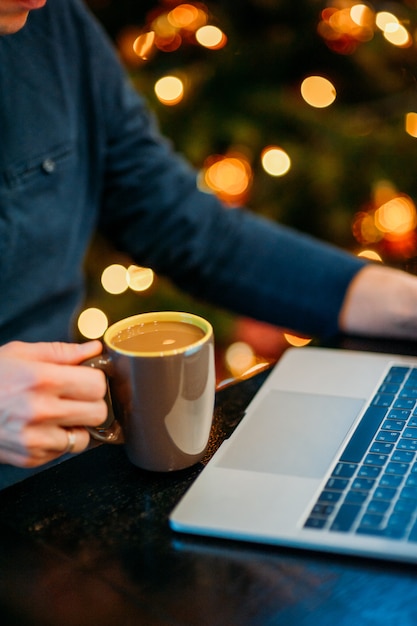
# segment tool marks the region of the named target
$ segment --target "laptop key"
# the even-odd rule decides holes
[[[376,441],[390,442],[393,443],[397,442],[400,436],[400,432],[398,431],[392,431],[387,430],[378,432],[376,437]]]
[[[372,489],[373,488],[375,484],[375,480],[367,478],[360,478],[358,477],[353,481],[351,489],[355,490],[364,491],[368,491]]]
[[[401,397],[396,400],[394,404],[394,408],[407,409],[411,410],[415,407],[416,401],[417,400],[413,397]]]
[[[343,491],[347,486],[349,482],[349,480],[340,478],[330,477],[327,483],[325,488],[326,490]]]
[[[417,428],[413,427],[408,427],[403,431],[402,436],[403,438],[415,440],[417,439]]]
[[[368,505],[366,509],[367,513],[374,513],[382,515],[386,513],[390,506],[390,502],[383,501],[377,500],[371,500]]]
[[[330,491],[324,490],[320,495],[318,499],[318,502],[323,503],[336,503],[340,498],[342,494],[342,492],[334,491]]]
[[[365,412],[353,435],[341,456],[340,461],[351,463],[360,463],[363,457],[374,437],[381,423],[385,417],[387,410],[385,407],[372,405]]]
[[[409,371],[410,371],[408,367],[404,366],[394,366],[390,368],[390,369],[385,378],[383,382],[398,383],[403,382],[405,378]]]
[[[409,464],[407,463],[395,462],[391,462],[386,466],[385,471],[387,474],[404,475],[408,472],[409,468]]]
[[[368,497],[368,492],[350,490],[347,494],[346,494],[344,502],[346,503],[353,504],[362,504],[366,501]]]
[[[359,468],[358,473],[358,477],[371,478],[377,478],[380,474],[382,470],[380,467],[367,465],[364,465]]]
[[[385,442],[375,441],[372,445],[370,449],[370,452],[374,453],[385,454],[390,454],[394,448],[394,444]]]
[[[312,512],[312,516],[316,517],[326,517],[330,516],[334,509],[334,506],[321,503],[317,503],[313,508]]]
[[[377,487],[373,495],[374,499],[380,500],[391,501],[393,500],[397,492],[398,491],[394,488],[382,487]]]
[[[321,529],[325,526],[326,522],[326,520],[327,519],[318,517],[310,516],[306,521],[303,527],[317,529]]]
[[[336,477],[345,478],[349,478],[353,476],[357,468],[357,465],[352,463],[338,463],[332,473],[332,476]]]
[[[400,450],[417,451],[417,441],[415,440],[409,439],[405,439],[401,438],[398,442],[396,447]],[[395,433],[391,433],[389,434],[393,434]]]
[[[401,431],[404,427],[405,424],[404,420],[394,419],[386,419],[383,423],[382,425],[382,429],[385,430]]]
[[[409,499],[399,499],[396,503],[394,507],[394,512],[405,513],[415,514],[417,511],[417,502],[413,500]]]
[[[379,486],[382,487],[388,487],[395,488],[399,487],[404,479],[405,478],[401,475],[395,474],[391,474],[387,473],[382,476],[381,477],[379,481]]]
[[[404,421],[408,419],[410,415],[411,411],[410,410],[400,409],[397,408],[395,409],[390,410],[387,416],[388,419],[400,420]]]
[[[331,526],[330,525],[330,530],[337,531],[345,532],[349,531],[352,527],[354,523],[362,508],[360,504],[343,504],[340,508]]]
[[[359,528],[363,528],[365,527],[370,528],[381,529],[383,525],[384,520],[384,516],[380,514],[374,513],[365,513],[362,518],[360,524]]]
[[[400,528],[404,530],[404,534],[412,519],[412,515],[411,512],[393,512],[387,522],[387,527],[393,528],[395,527]]]
[[[411,463],[414,460],[415,456],[414,452],[410,451],[396,450],[393,454],[391,460],[397,462]]]
[[[378,393],[373,399],[373,405],[378,406],[384,407],[388,407],[392,406],[395,396],[396,395],[388,394],[382,394]]]
[[[402,490],[400,496],[401,499],[407,499],[416,501],[417,499],[417,487],[413,487],[405,486]]]
[[[386,455],[376,454],[371,453],[367,454],[364,460],[364,464],[369,465],[374,465],[380,467],[382,467],[387,461],[389,457]]]

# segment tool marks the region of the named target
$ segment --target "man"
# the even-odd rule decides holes
[[[70,452],[81,452],[90,442],[85,426],[98,426],[106,418],[104,375],[100,372],[77,364],[101,351],[101,342],[70,343],[69,324],[82,299],[84,255],[94,232],[98,229],[142,265],[152,267],[195,295],[249,316],[318,336],[339,331],[397,337],[417,338],[417,280],[407,274],[360,260],[349,254],[256,217],[244,209],[225,210],[215,196],[197,190],[195,173],[159,135],[143,102],[129,84],[107,38],[79,0],[0,0],[0,127],[0,294],[0,487],[26,476],[28,468],[40,466]]]

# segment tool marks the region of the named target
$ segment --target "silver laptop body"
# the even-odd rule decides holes
[[[413,419],[413,400],[417,408],[417,387],[410,379],[405,396],[394,413],[379,417],[379,440],[370,441],[369,428],[364,427],[370,397],[377,395],[378,413],[385,411],[384,402],[395,386],[396,374],[417,369],[417,358],[314,347],[288,348],[248,407],[245,416],[230,438],[224,442],[171,514],[170,523],[173,530],[193,534],[405,561],[417,562],[417,524],[417,487],[413,488],[417,473],[417,427],[417,416]],[[347,452],[352,448],[351,440],[369,447],[364,454],[368,464],[352,462]],[[406,414],[411,416],[411,425],[400,422]],[[393,375],[385,376],[392,366],[396,368]],[[407,499],[405,504],[398,502],[404,495]],[[408,410],[400,408],[407,401]],[[358,428],[363,435],[354,435]],[[405,470],[405,458],[410,463]],[[340,462],[345,453],[348,459]]]

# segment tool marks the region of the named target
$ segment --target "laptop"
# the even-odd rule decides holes
[[[249,405],[244,417],[233,433],[220,447],[170,515],[170,527],[178,532],[266,544],[417,563],[417,358],[411,357],[315,347],[288,348]]]

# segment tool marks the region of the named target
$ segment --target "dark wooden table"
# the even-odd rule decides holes
[[[171,531],[168,525],[169,512],[202,468],[203,464],[174,474],[158,475],[139,470],[128,462],[121,447],[103,445],[0,492],[0,622],[2,626],[88,626],[167,626],[290,626],[294,624],[317,626],[370,626],[386,624],[405,626],[417,624],[417,567],[233,542],[182,536]],[[268,373],[262,374],[219,392],[209,456],[240,420],[249,401]],[[399,343],[367,342],[350,338],[337,341],[339,345],[350,348],[417,354],[417,345]]]

